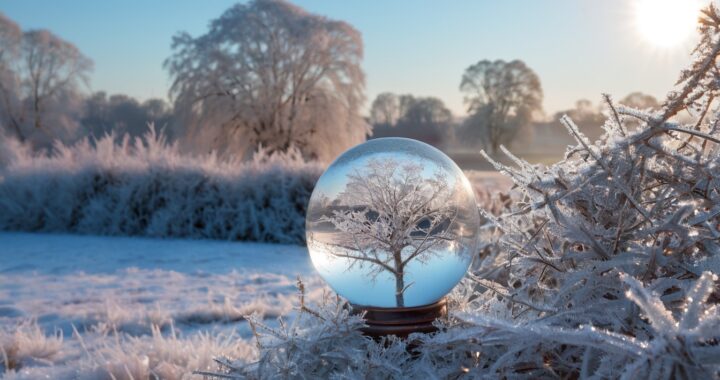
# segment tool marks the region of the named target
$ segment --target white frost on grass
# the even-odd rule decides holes
[[[308,296],[318,300],[325,286],[311,269],[306,249],[300,246],[189,240],[167,240],[42,234],[0,233],[0,373],[11,379],[59,378],[116,379],[187,378],[192,370],[212,370],[217,367],[211,358],[223,356],[253,360],[255,353],[250,330],[242,316],[258,312],[272,324],[276,316],[292,314],[297,290],[295,284],[299,274],[313,291]]]

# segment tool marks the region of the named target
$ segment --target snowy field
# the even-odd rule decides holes
[[[257,354],[252,332],[242,316],[260,313],[269,325],[277,325],[277,316],[293,314],[297,301],[297,276],[301,277],[306,286],[308,301],[319,300],[327,289],[323,281],[316,275],[304,246],[200,240],[161,239],[61,234],[0,232],[0,378],[19,379],[170,379],[201,378],[190,373],[194,370],[214,370],[218,368],[212,358],[225,355],[247,361],[253,361]],[[491,204],[491,195],[509,187],[509,180],[496,173],[469,171],[468,176],[477,190],[479,204]],[[57,210],[50,206],[42,210]]]
[[[189,240],[171,240],[46,234],[0,233],[0,360],[11,364],[4,374],[6,378],[84,378],[88,379],[121,378],[196,378],[187,372],[197,369],[216,369],[212,358],[221,354],[251,360],[255,354],[251,331],[241,316],[256,312],[263,314],[268,321],[292,312],[297,297],[296,278],[301,275],[311,298],[319,298],[324,290],[323,282],[314,274],[305,246]]]

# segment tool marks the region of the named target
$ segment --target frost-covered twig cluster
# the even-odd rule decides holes
[[[619,107],[606,95],[608,110],[603,139],[592,144],[566,116],[562,121],[579,145],[569,148],[564,161],[546,168],[512,157],[518,165],[511,167],[495,164],[516,182],[515,200],[501,215],[485,214],[499,235],[498,249],[490,249],[451,297],[451,318],[441,322],[441,333],[415,337],[420,343],[412,354],[407,352],[404,341],[376,342],[347,332],[348,326],[357,326],[357,321],[340,312],[328,317],[329,307],[299,314],[305,321],[290,323],[288,329],[265,335],[271,341],[262,347],[258,366],[224,368],[228,374],[255,378],[335,376],[339,378],[497,377],[510,378],[720,378],[720,220],[720,116],[713,102],[720,88],[720,12],[711,5],[703,11],[695,62],[681,74],[677,91],[671,93],[658,113]],[[697,121],[691,125],[680,125],[672,118],[683,110],[692,113]],[[640,122],[638,127],[629,128],[630,120]]]

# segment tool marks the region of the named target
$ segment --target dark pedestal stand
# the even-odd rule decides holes
[[[352,305],[353,312],[359,314],[365,312],[365,319],[368,326],[362,330],[365,335],[375,338],[390,335],[395,335],[401,338],[405,338],[411,333],[417,332],[426,333],[434,332],[437,330],[432,324],[435,319],[446,316],[447,312],[446,300],[444,298],[433,304],[415,307],[392,308]]]

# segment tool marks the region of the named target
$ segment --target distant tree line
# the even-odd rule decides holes
[[[147,132],[147,123],[152,122],[158,127],[165,130],[166,134],[172,138],[175,131],[169,127],[173,125],[173,113],[171,107],[166,101],[159,99],[151,99],[141,102],[134,98],[123,94],[116,94],[108,96],[105,92],[97,92],[85,98],[85,111],[80,121],[85,131],[93,137],[100,137],[107,133],[113,132],[118,135],[127,134],[134,137],[142,135]]]
[[[453,115],[440,99],[433,97],[415,97],[408,94],[400,95],[387,92],[379,94],[372,104],[370,112],[370,121],[373,126],[373,137],[404,137],[416,139],[434,145],[442,145],[451,137],[453,120]]]
[[[465,145],[484,145],[490,152],[495,153],[501,144],[509,144],[520,130],[528,125],[534,117],[542,113],[542,102],[543,94],[539,78],[524,62],[517,60],[508,62],[501,60],[492,61],[482,60],[467,68],[461,79],[460,90],[464,93],[468,116],[459,122],[440,100],[432,97],[424,98],[416,98],[411,95],[397,95],[390,93],[382,93],[373,101],[370,111],[370,121],[373,125],[373,137],[400,136],[415,138],[438,146],[457,145],[460,140]]]
[[[603,133],[602,126],[606,118],[603,114],[605,110],[586,99],[579,99],[573,108],[556,112],[550,118],[546,118],[542,106],[543,94],[540,80],[537,74],[522,61],[482,60],[467,68],[461,79],[460,89],[464,95],[467,114],[464,118],[454,116],[440,99],[432,97],[415,97],[409,94],[399,95],[388,92],[380,93],[371,104],[369,120],[373,127],[373,138],[393,136],[414,138],[445,149],[483,147],[491,154],[496,154],[500,145],[511,146],[515,143],[520,132],[531,136],[530,141],[535,137],[544,142],[558,140],[561,146],[571,142],[559,121],[564,114],[569,115],[589,138],[596,139]],[[619,100],[619,104],[641,110],[656,110],[660,105],[655,97],[639,92],[634,92]]]
[[[550,124],[560,127],[560,118],[564,115],[568,115],[590,139],[598,139],[603,133],[602,126],[607,118],[603,114],[606,110],[603,103],[595,105],[589,100],[585,99],[581,99],[575,102],[575,108],[559,111],[554,113],[550,120]],[[632,92],[617,102],[618,104],[640,110],[647,111],[657,110],[661,105],[659,101],[653,96],[639,92]],[[628,125],[632,127],[637,126],[637,122],[629,121]]]
[[[147,123],[155,121],[160,127],[171,123],[172,115],[169,105],[164,100],[152,99],[142,102],[125,95],[113,95],[109,97],[103,92],[87,95],[89,88],[89,75],[93,66],[92,61],[81,53],[77,47],[47,30],[23,30],[15,23],[0,12],[0,129],[6,137],[13,137],[37,149],[48,148],[54,140],[71,142],[87,135],[99,137],[112,131],[137,136],[145,132]]]
[[[181,32],[172,39],[172,55],[163,62],[172,82],[168,95],[170,102],[160,99],[139,100],[123,94],[91,93],[89,79],[93,64],[76,46],[46,30],[24,30],[0,13],[0,131],[5,138],[13,137],[36,149],[49,148],[55,139],[68,143],[87,136],[100,137],[105,134],[140,136],[152,122],[187,151],[201,153],[215,151],[246,157],[261,148],[267,152],[283,152],[297,148],[304,157],[328,161],[346,149],[370,137],[404,136],[446,147],[461,145],[472,147],[483,146],[493,155],[501,145],[511,145],[522,129],[529,131],[542,120],[543,91],[538,75],[522,61],[480,60],[462,72],[459,89],[463,93],[467,116],[455,117],[439,98],[382,92],[371,104],[369,116],[363,117],[360,110],[365,101],[365,76],[362,69],[363,45],[360,33],[349,24],[310,13],[284,0],[255,0],[248,3],[233,5],[211,23],[208,32],[197,37]],[[567,112],[591,136],[598,136],[603,118],[600,110],[586,100],[579,100],[575,108],[555,114],[554,121]],[[641,109],[658,107],[657,101],[649,95],[634,93],[619,102]]]

